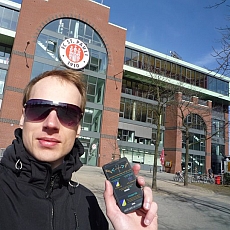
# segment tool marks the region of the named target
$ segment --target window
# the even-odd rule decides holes
[[[208,89],[212,91],[216,92],[217,88],[217,79],[213,77],[208,76]]]
[[[48,40],[47,47],[47,51],[54,52],[56,51],[57,43],[57,42],[50,40]]]
[[[82,130],[88,131],[99,132],[100,132],[101,120],[101,111],[99,110],[94,109],[86,107],[84,115],[83,117],[81,127],[82,125]]]
[[[124,64],[131,65],[131,49],[126,48],[125,51]]]
[[[108,62],[107,64],[107,52],[103,41],[100,37],[95,30],[88,25],[78,20],[66,18],[61,18],[63,19],[58,19],[53,21],[46,25],[39,35],[37,41],[35,55],[35,59],[40,56],[44,61],[44,63],[47,63],[47,59],[51,61],[51,66],[53,61],[57,61],[60,62],[59,56],[59,52],[58,48],[64,39],[71,37],[79,39],[83,41],[86,45],[90,43],[94,44],[95,49],[92,49],[92,46],[88,47],[90,54],[90,60],[88,64],[85,68],[86,69],[103,74],[106,74]],[[101,46],[100,50],[97,50],[96,46]]]
[[[161,66],[161,60],[159,59],[155,59],[155,72],[158,74],[160,74]]]
[[[191,70],[187,69],[186,70],[186,75],[185,82],[190,83],[191,77]]]
[[[118,129],[118,134],[117,139],[123,141],[142,144],[146,145],[150,145],[151,143],[151,139],[146,138],[142,137],[135,136],[135,132],[133,131],[128,130]]]
[[[135,141],[134,142],[136,143],[148,145],[151,145],[151,139],[135,136]]]
[[[90,70],[98,72],[99,67],[100,63],[100,59],[99,52],[95,51],[96,50],[91,50],[90,61],[89,68]]]
[[[8,46],[2,45],[0,43],[0,63],[4,64],[8,64],[9,62],[10,57],[11,53],[11,47],[6,47]]]
[[[54,69],[55,67],[56,66],[52,66],[47,64],[34,61],[32,70],[31,79],[35,78],[37,76],[42,72],[48,71]]]
[[[1,22],[1,26],[5,28],[11,28],[11,22],[13,10],[6,8],[4,8]]]
[[[57,32],[66,36],[69,36],[69,29],[70,23],[70,19],[60,19],[58,25]]]
[[[6,70],[0,69],[0,95],[3,94],[4,87],[5,81],[5,79],[7,72]]]
[[[192,128],[200,130],[205,130],[206,128],[206,126],[203,120],[199,115],[195,114],[189,114],[185,119],[185,123],[188,124],[190,128]]]
[[[4,46],[0,46],[0,57],[4,57],[5,55],[5,47]]]
[[[12,9],[10,9],[6,7],[0,6],[0,27],[1,27],[11,30],[16,31],[17,24],[19,15],[19,12]]]
[[[205,151],[205,145],[206,147],[205,141],[206,143],[205,135],[196,133],[189,133],[189,149],[199,151]],[[182,148],[186,148],[186,139],[185,132],[183,132],[182,139]]]
[[[139,101],[129,99],[125,98],[121,98],[120,105],[120,117],[121,117],[132,120],[143,122],[148,122],[154,124],[155,124],[155,115],[154,110],[156,109],[155,106],[156,105],[149,104]],[[162,122],[164,122],[162,118],[161,125],[162,124],[164,124]]]
[[[0,160],[1,162],[1,158],[3,157],[3,154],[5,150],[4,148],[0,148]]]
[[[15,11],[14,10],[12,17],[11,26],[11,30],[16,31],[17,25],[19,14],[19,12]]]
[[[134,131],[125,130],[121,129],[118,129],[118,135],[117,139],[123,141],[130,142],[134,142]]]
[[[205,156],[201,155],[196,155],[190,154],[189,161],[189,172],[194,174],[195,170],[200,173],[202,173],[200,174],[206,173],[205,164]],[[185,169],[185,153],[182,153],[181,165],[183,170]]]
[[[225,121],[214,119],[212,119],[212,135],[214,135],[216,137],[224,138],[225,130]]]
[[[190,84],[195,85],[195,71],[191,70],[191,75],[189,76],[191,76],[190,80]]]
[[[95,103],[102,104],[103,102],[103,96],[105,80],[103,79],[102,79],[88,75],[85,75],[84,81],[85,81],[87,92],[87,101]]]
[[[212,143],[211,146],[211,152],[212,156],[225,156],[225,146],[223,145]]]
[[[134,67],[138,67],[138,63],[139,57],[138,59],[139,55],[137,51],[132,51],[132,55],[131,60],[133,68]]]
[[[86,24],[85,32],[85,36],[90,39],[91,37],[92,39],[93,32],[92,28],[87,25]],[[90,42],[89,41],[89,43],[90,43]]]
[[[158,57],[151,56],[148,54],[128,48],[126,46],[125,53],[124,64],[135,67],[164,76],[170,77],[174,79],[200,87],[214,91],[227,96],[229,95],[229,83],[217,78],[204,75],[206,74],[191,69],[187,69],[187,67],[179,65],[179,64],[171,62],[167,60],[161,59]]]
[[[120,117],[124,118],[125,105],[124,98],[121,98],[120,107],[120,111],[119,115]]]
[[[133,109],[133,105],[131,100],[127,99],[125,101],[125,105],[124,118],[128,119],[132,119],[133,117],[132,118]]]

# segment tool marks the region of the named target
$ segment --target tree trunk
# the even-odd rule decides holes
[[[185,164],[184,179],[184,186],[188,186],[188,170],[189,154],[189,131],[187,126],[186,129],[186,147],[185,160]]]
[[[157,163],[158,153],[160,141],[160,137],[161,131],[160,133],[161,118],[160,120],[161,116],[161,107],[159,106],[161,106],[159,103],[158,108],[158,116],[156,120],[157,120],[157,131],[155,147],[154,159],[153,170],[152,184],[152,188],[153,190],[157,190]]]

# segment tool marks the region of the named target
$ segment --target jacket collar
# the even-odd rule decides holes
[[[73,147],[69,154],[66,155],[62,164],[53,170],[52,169],[49,163],[37,161],[35,158],[28,153],[23,144],[22,137],[22,129],[19,128],[15,130],[15,138],[10,146],[6,148],[1,163],[3,165],[10,169],[15,175],[25,181],[45,188],[49,182],[50,178],[54,175],[58,175],[59,179],[59,183],[69,182],[71,178],[73,172],[78,171],[83,164],[80,160],[80,156],[84,153],[84,148],[80,141],[76,139]]]

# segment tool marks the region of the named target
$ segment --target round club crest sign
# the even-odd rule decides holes
[[[87,47],[83,42],[78,39],[72,38],[68,38],[61,43],[59,50],[59,54],[61,59],[66,66],[73,69],[80,69],[84,68],[87,64],[89,60],[89,51]]]

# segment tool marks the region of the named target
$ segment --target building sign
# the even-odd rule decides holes
[[[68,38],[61,43],[59,50],[59,54],[61,59],[66,66],[73,69],[80,69],[84,68],[87,64],[89,60],[89,51],[87,47],[83,42],[78,39],[74,38]]]

